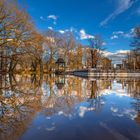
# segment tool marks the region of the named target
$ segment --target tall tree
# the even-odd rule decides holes
[[[13,70],[15,67],[17,63],[18,59],[17,59],[20,54],[21,56],[21,48],[26,47],[27,42],[30,40],[30,37],[32,33],[32,30],[33,26],[31,22],[29,17],[24,10],[19,10],[17,5],[15,1],[7,0],[1,0],[0,3],[0,51],[1,65],[0,67],[1,71],[4,67],[5,66],[9,66],[9,71]],[[5,65],[6,61],[5,61],[6,59],[8,64]]]
[[[43,61],[41,60],[42,54],[42,48],[43,38],[41,34],[36,31],[29,16],[28,15],[23,9],[19,9],[15,0],[1,0],[0,3],[0,61],[0,69],[1,71],[5,70],[9,72],[13,72],[19,63],[22,67],[23,65],[22,64],[26,62],[28,63],[32,60],[38,59],[38,63],[40,63],[40,70],[42,65],[41,62]],[[28,61],[24,61],[28,59]]]
[[[101,57],[102,53],[103,49],[104,50],[103,46],[103,42],[102,38],[98,35],[95,35],[94,38],[90,38],[89,40],[89,44],[91,51],[92,66],[92,68],[97,68],[97,64],[99,61]]]
[[[131,44],[132,48],[131,56],[133,60],[133,64],[134,70],[136,69],[140,69],[140,25],[138,26],[134,29],[134,35],[133,40]]]

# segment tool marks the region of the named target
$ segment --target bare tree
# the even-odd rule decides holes
[[[92,68],[97,68],[97,64],[99,61],[101,57],[102,53],[103,49],[104,51],[103,45],[103,41],[99,35],[95,35],[97,36],[94,36],[94,38],[90,38],[89,41],[89,45],[91,49],[91,54],[92,64]]]
[[[23,51],[22,53],[21,48],[26,47],[27,42],[29,42],[30,38],[30,37],[32,34],[33,25],[32,24],[29,17],[24,10],[19,10],[14,0],[12,4],[10,0],[1,0],[0,3],[0,49],[1,47],[0,53],[1,63],[0,67],[1,71],[4,67],[4,66],[8,66],[9,71],[12,71],[15,67],[18,61],[19,55],[22,55]],[[9,64],[6,64],[7,63]]]
[[[133,60],[133,65],[134,71],[136,69],[140,69],[140,25],[138,26],[134,29],[134,34],[133,41],[131,43],[132,49],[131,56]]]
[[[23,64],[27,63],[26,67],[30,65],[30,60],[35,67],[37,65],[33,63],[37,63],[40,64],[40,71],[43,71],[42,64],[42,52],[43,36],[35,30],[35,27],[34,27],[30,18],[27,13],[22,8],[20,11],[15,0],[1,0],[0,3],[0,57],[1,61],[0,66],[0,70],[2,71],[4,70],[9,72],[13,72],[18,64],[23,68]]]

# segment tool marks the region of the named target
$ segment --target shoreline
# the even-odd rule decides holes
[[[68,74],[77,76],[86,77],[115,77],[126,78],[124,77],[128,78],[126,77],[133,77],[131,78],[135,77],[136,79],[136,77],[140,78],[140,72],[127,72],[113,71],[103,71],[105,72],[101,71],[89,70],[78,70],[74,71],[70,71],[66,73]]]

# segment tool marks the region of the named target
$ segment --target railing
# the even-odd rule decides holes
[[[80,72],[88,72],[101,73],[140,73],[140,70],[115,70],[117,69],[108,70],[94,69],[89,68],[91,69],[86,69],[72,70],[66,71],[66,73]]]

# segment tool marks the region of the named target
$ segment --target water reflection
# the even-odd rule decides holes
[[[94,137],[96,140],[105,138],[108,139],[117,139],[121,140],[130,139],[140,139],[140,79],[94,79],[83,79],[78,77],[66,76],[63,75],[55,77],[54,75],[46,75],[42,78],[38,77],[35,75],[30,76],[14,75],[8,75],[4,76],[0,76],[0,140],[15,140],[19,139],[26,140],[30,139],[31,140],[39,139],[43,140],[46,138],[51,140],[54,139],[90,139]]]

